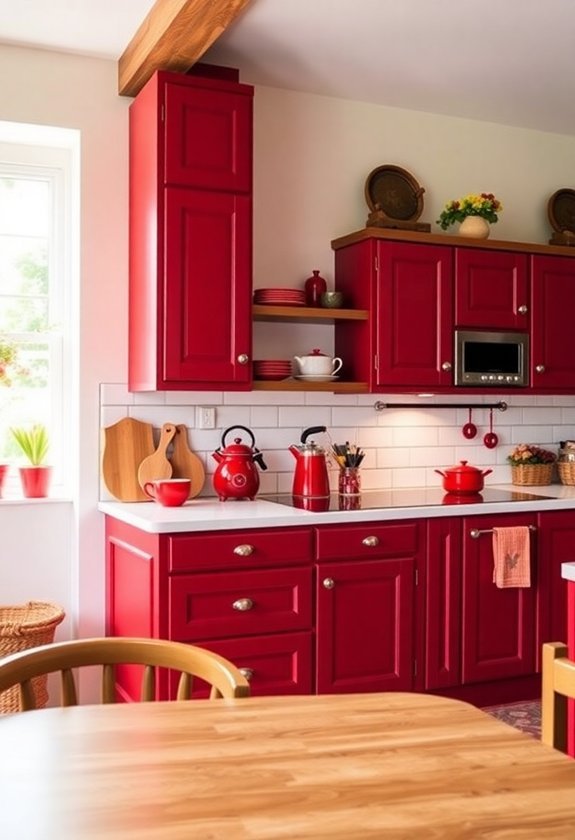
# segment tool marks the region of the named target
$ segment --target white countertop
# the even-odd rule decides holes
[[[397,507],[348,511],[309,512],[260,499],[222,502],[215,498],[194,498],[181,507],[164,507],[154,502],[131,503],[103,501],[97,506],[101,512],[125,523],[150,533],[177,533],[186,532],[326,524],[349,523],[476,515],[575,509],[575,486],[554,484],[541,487],[520,487],[512,485],[495,485],[494,489],[529,492],[552,498],[506,503],[499,502],[457,505],[437,505],[417,507]]]

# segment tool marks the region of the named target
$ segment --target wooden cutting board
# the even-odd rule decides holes
[[[155,452],[142,460],[137,471],[137,479],[141,489],[147,482],[159,479],[166,479],[172,477],[172,466],[167,457],[166,453],[168,447],[176,433],[176,426],[172,423],[165,423],[162,427],[158,446]]]
[[[154,452],[153,425],[126,416],[116,423],[103,429],[102,477],[105,485],[110,494],[120,501],[149,501],[149,497],[143,492],[138,481],[138,468],[142,461]]]
[[[183,424],[176,426],[176,434],[173,441],[173,450],[170,457],[173,470],[172,474],[174,478],[189,478],[191,483],[190,489],[189,498],[193,498],[201,492],[205,482],[205,471],[204,466],[200,458],[189,448],[188,443],[187,427]]]

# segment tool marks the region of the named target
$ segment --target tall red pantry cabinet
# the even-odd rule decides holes
[[[252,236],[252,116],[253,88],[228,78],[212,78],[157,71],[130,105],[130,185],[129,390],[244,389],[250,388]]]

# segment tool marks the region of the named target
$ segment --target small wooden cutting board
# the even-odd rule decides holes
[[[201,492],[205,482],[205,471],[204,466],[200,458],[189,448],[188,444],[187,427],[183,424],[176,426],[176,433],[173,443],[173,450],[170,458],[172,465],[174,478],[190,478],[190,489],[189,498],[193,498]]]
[[[138,469],[141,462],[154,452],[153,425],[126,416],[114,424],[103,429],[102,475],[105,486],[112,496],[121,501],[131,502],[140,501],[149,501],[149,497],[142,490],[138,482]]]
[[[155,452],[142,460],[137,472],[137,479],[142,491],[145,483],[159,479],[169,479],[172,475],[172,466],[167,457],[166,452],[168,447],[176,433],[176,426],[171,423],[165,423],[162,427],[159,443]]]

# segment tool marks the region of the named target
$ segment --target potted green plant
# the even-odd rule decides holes
[[[498,215],[503,209],[501,202],[491,193],[483,193],[479,194],[469,194],[461,199],[448,201],[437,222],[444,231],[453,224],[460,222],[459,235],[475,238],[487,238],[489,234],[489,225],[498,222]]]
[[[29,428],[19,427],[11,427],[10,432],[23,454],[30,462],[30,466],[19,467],[24,496],[28,498],[47,497],[51,471],[51,467],[45,465],[44,463],[49,447],[49,437],[46,427],[42,424],[35,424]]]

